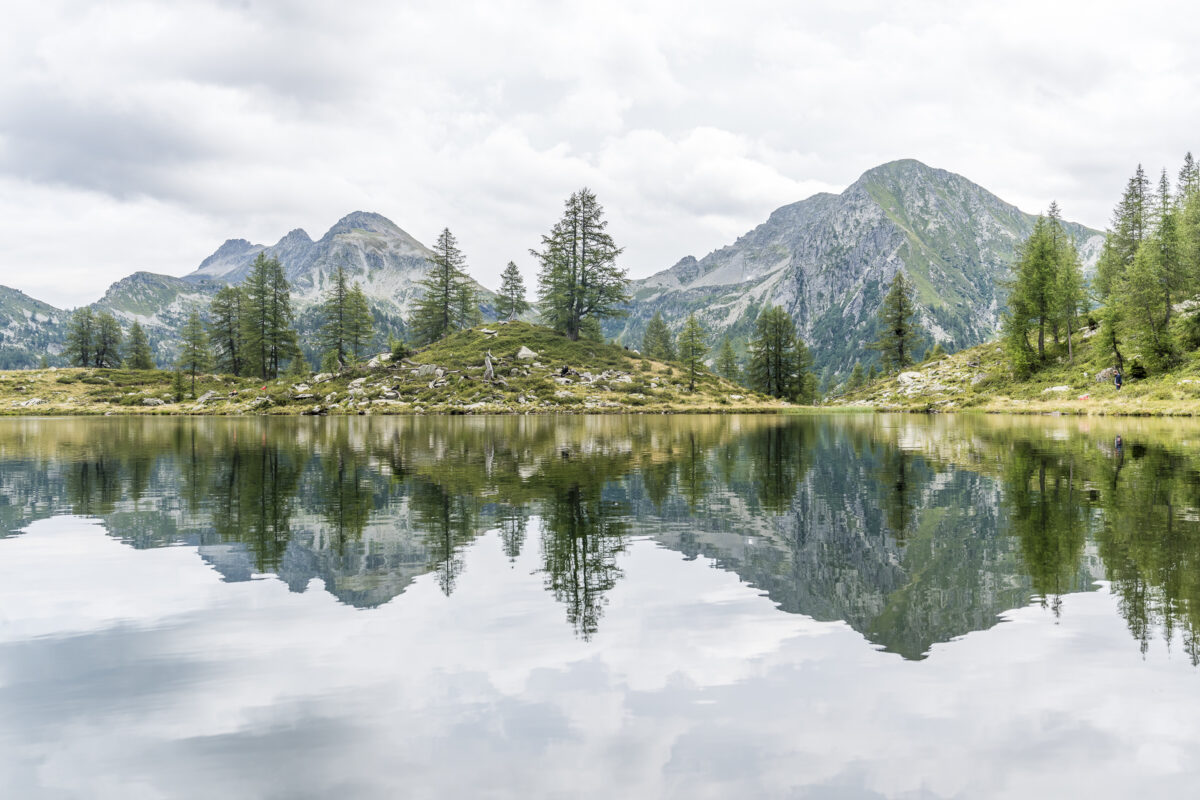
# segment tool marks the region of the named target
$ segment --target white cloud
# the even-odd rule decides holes
[[[906,156],[956,171],[1031,211],[1058,199],[1069,218],[1101,226],[1135,163],[1174,170],[1199,126],[1200,57],[1189,38],[1199,13],[1183,3],[1143,4],[1135,17],[1120,3],[902,4],[656,2],[581,6],[522,0],[474,4],[155,2],[129,0],[88,6],[65,2],[20,3],[8,10],[0,41],[0,282],[67,306],[92,299],[135,267],[183,275],[228,236],[270,243],[298,225],[317,235],[351,209],[378,210],[424,241],[447,224],[459,235],[476,276],[491,284],[509,258],[523,265],[569,192],[585,183],[601,194],[631,272],[639,277],[727,243],[782,205],[823,189],[840,189],[877,163]]]

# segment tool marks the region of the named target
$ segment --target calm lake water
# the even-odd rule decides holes
[[[1200,424],[1155,421],[857,416],[726,417],[0,420],[0,798],[918,798],[1192,797],[1200,761]]]

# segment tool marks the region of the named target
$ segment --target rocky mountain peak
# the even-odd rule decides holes
[[[327,231],[322,240],[328,240],[340,234],[350,233],[356,231],[365,231],[371,233],[385,235],[399,235],[407,238],[411,237],[390,220],[382,215],[374,212],[355,211],[342,218]]]

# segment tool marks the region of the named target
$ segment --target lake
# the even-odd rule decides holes
[[[1155,420],[835,415],[830,416],[0,419],[0,798],[1025,798],[1186,796],[1200,777],[1200,423]]]

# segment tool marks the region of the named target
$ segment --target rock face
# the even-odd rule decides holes
[[[605,332],[632,346],[639,345],[647,322],[657,310],[676,331],[690,313],[695,313],[714,338],[726,335],[743,342],[751,335],[757,311],[769,304],[781,305],[793,316],[813,352],[818,370],[828,367],[833,375],[847,374],[856,359],[868,360],[874,356],[862,348],[876,338],[876,314],[896,270],[903,270],[913,281],[928,345],[936,340],[952,351],[995,337],[1004,300],[998,283],[1007,275],[1017,244],[1029,234],[1035,219],[961,176],[906,159],[869,170],[840,195],[820,194],[774,211],[767,221],[729,245],[698,260],[689,256],[667,270],[632,284],[631,316],[611,323]],[[1102,233],[1068,222],[1087,269],[1093,267],[1103,240]]]
[[[272,246],[252,244],[243,239],[228,240],[183,280],[200,283],[213,280],[229,284],[240,283],[248,274],[258,253],[279,259],[292,286],[294,300],[301,309],[317,303],[337,266],[344,266],[351,281],[360,284],[368,298],[378,311],[398,317],[406,316],[419,292],[417,283],[425,274],[432,251],[384,216],[376,213],[357,211],[342,218],[316,242],[302,229],[293,230]],[[490,308],[491,294],[478,285],[486,306]]]
[[[0,286],[0,369],[12,369],[36,366],[43,354],[53,357],[61,352],[67,313],[28,296],[20,291]]]

